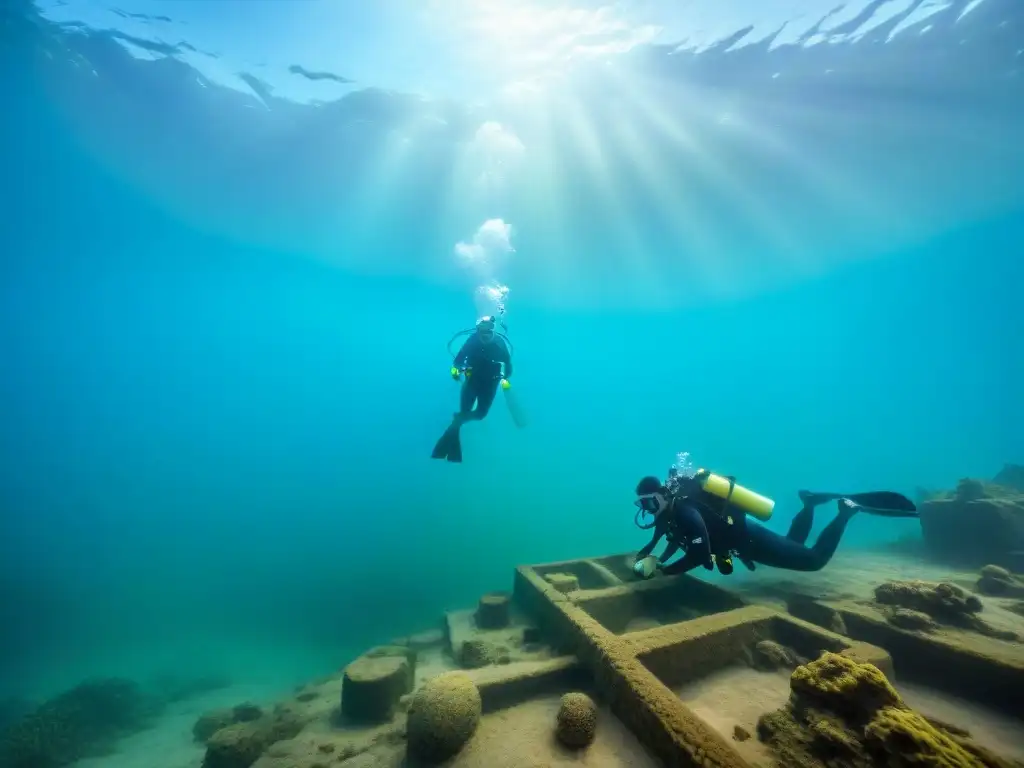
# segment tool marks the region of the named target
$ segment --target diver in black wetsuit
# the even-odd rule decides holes
[[[454,356],[450,373],[455,381],[465,376],[460,395],[460,409],[453,416],[453,421],[438,441],[431,457],[457,463],[462,461],[460,429],[465,422],[485,419],[497,394],[499,385],[508,380],[512,373],[511,349],[507,337],[496,331],[496,318],[486,315],[478,323],[460,349]]]
[[[683,480],[670,489],[655,476],[647,476],[636,487],[637,525],[645,529],[654,528],[653,538],[636,556],[634,572],[647,579],[655,573],[643,567],[642,561],[649,556],[662,538],[667,538],[668,546],[657,562],[656,570],[666,575],[685,573],[701,565],[711,571],[716,565],[722,574],[732,574],[734,555],[751,571],[757,564],[797,571],[816,571],[828,564],[837,548],[847,524],[858,511],[889,517],[918,517],[914,503],[902,495],[888,491],[848,494],[798,492],[804,506],[796,515],[786,536],[781,536],[747,517],[746,513],[730,505],[728,501],[706,491],[697,483]],[[821,533],[813,546],[807,547],[805,543],[812,527],[815,507],[832,499],[838,502],[838,514]],[[684,556],[672,564],[665,564],[682,547]],[[643,526],[639,519],[648,513],[654,517],[653,523]]]

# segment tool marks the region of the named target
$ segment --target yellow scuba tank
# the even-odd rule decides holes
[[[727,478],[700,468],[695,477],[704,491],[727,501],[732,505],[762,521],[767,521],[772,516],[775,502],[768,498],[732,482]]]

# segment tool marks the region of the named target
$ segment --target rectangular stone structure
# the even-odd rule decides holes
[[[604,557],[593,563],[578,561],[519,567],[515,572],[514,593],[517,604],[533,616],[551,644],[574,656],[590,673],[597,691],[634,735],[668,767],[750,768],[728,740],[701,719],[678,698],[671,688],[710,674],[740,660],[746,650],[761,640],[773,640],[791,647],[799,654],[814,658],[826,649],[877,665],[889,675],[893,668],[887,651],[867,643],[858,642],[766,606],[749,605],[726,590],[687,575],[629,582],[621,567],[627,555]],[[581,589],[563,594],[544,578],[553,573],[572,573],[578,577]],[[631,624],[651,610],[660,616],[656,626],[631,631]],[[674,614],[689,620],[673,621],[673,601],[682,607]],[[608,573],[619,583],[608,584]]]

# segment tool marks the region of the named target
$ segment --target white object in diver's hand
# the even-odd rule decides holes
[[[634,563],[633,568],[634,573],[642,578],[647,579],[651,578],[656,573],[657,567],[657,559],[651,555]]]

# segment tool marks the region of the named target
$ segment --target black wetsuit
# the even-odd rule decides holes
[[[482,420],[487,414],[494,400],[502,377],[508,378],[512,372],[511,356],[505,342],[496,334],[487,344],[481,340],[478,333],[472,333],[454,358],[453,365],[457,368],[467,368],[467,374],[460,395],[460,411],[464,421],[473,420]]]
[[[837,516],[821,533],[812,548],[804,545],[812,527],[814,506],[807,502],[794,519],[787,536],[781,536],[748,517],[743,511],[731,506],[727,508],[724,500],[701,490],[687,497],[672,498],[669,509],[658,516],[652,540],[637,555],[638,560],[649,556],[661,538],[667,537],[668,545],[659,561],[666,562],[681,546],[685,551],[685,556],[661,569],[664,574],[671,575],[687,572],[701,565],[711,570],[717,562],[720,571],[727,574],[732,572],[731,555],[735,554],[751,571],[759,563],[767,566],[798,571],[818,571],[827,564],[835,552],[847,524],[857,509],[841,508]]]

